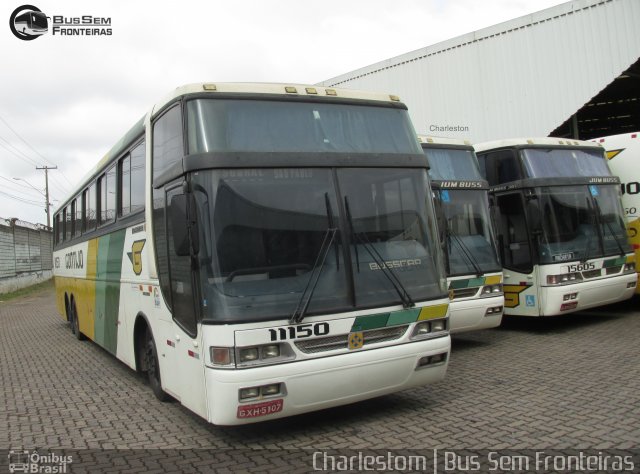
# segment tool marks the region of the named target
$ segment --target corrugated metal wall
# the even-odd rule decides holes
[[[27,224],[22,225],[14,221],[0,220],[0,278],[10,278],[22,273],[35,272],[52,269],[52,247],[53,237],[52,232]]]
[[[474,142],[518,136],[546,136],[571,116],[640,57],[640,0],[576,0],[393,58],[325,81],[321,85],[388,92],[399,95],[407,105],[418,133],[469,139]],[[447,131],[436,127],[455,128]]]

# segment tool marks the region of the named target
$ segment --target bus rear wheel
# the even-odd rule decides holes
[[[159,364],[158,361],[157,351],[153,337],[150,331],[147,331],[145,347],[145,360],[148,380],[152,390],[157,399],[164,402],[170,400],[170,396],[162,389]]]
[[[76,339],[81,341],[87,339],[81,332],[79,327],[79,323],[78,316],[74,300],[70,304],[70,312],[69,316],[71,329],[72,333],[75,335]]]

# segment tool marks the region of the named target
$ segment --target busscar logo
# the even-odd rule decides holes
[[[52,36],[112,36],[112,19],[108,17],[101,17],[90,15],[69,16],[56,14],[49,16],[45,15],[41,10],[32,5],[24,5],[15,9],[10,18],[10,28],[15,37],[25,41],[30,41],[50,31]]]
[[[30,41],[35,39],[48,32],[48,17],[39,9],[32,5],[23,5],[14,10],[10,17],[10,28],[13,34],[18,38],[25,41]]]

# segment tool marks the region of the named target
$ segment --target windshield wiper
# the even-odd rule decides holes
[[[325,192],[325,203],[327,211],[327,214],[329,229],[333,229],[337,228],[334,222],[334,217],[330,201],[328,192]],[[339,270],[339,251],[337,241],[334,245],[335,253],[335,258],[337,270]]]
[[[583,251],[583,257],[581,260],[582,264],[583,263],[587,262],[590,256],[590,248],[592,239],[592,235],[589,233],[587,236],[587,242],[584,250]],[[587,206],[590,212],[592,210],[591,201],[590,203],[589,197],[586,197]]]
[[[620,251],[620,256],[624,256],[626,252],[620,243],[611,226],[609,222],[604,220],[601,209],[597,200],[594,199],[595,206],[597,215],[600,222],[605,224],[609,230]]]
[[[301,322],[306,313],[324,267],[325,261],[335,237],[338,228],[329,228],[325,231],[322,243],[314,264],[311,270],[307,284],[304,289],[293,313],[290,318],[290,323],[292,324]]]
[[[446,235],[451,242],[451,237],[453,237],[462,251],[463,254],[471,264],[476,272],[476,276],[480,277],[483,273],[477,262],[462,239],[457,233],[453,231],[449,224],[449,220],[447,220],[446,225]],[[449,248],[451,248],[451,244],[449,242]]]
[[[354,231],[352,216],[350,210],[347,196],[344,197],[346,216],[349,224],[351,235],[351,240],[357,239],[365,248],[378,267],[390,282],[399,296],[404,308],[414,307],[415,304],[402,282],[392,269],[385,264],[383,259],[370,241],[369,241],[364,232],[358,233]],[[357,244],[354,242],[357,263],[359,267]]]

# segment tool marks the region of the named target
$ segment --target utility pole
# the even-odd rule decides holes
[[[46,166],[41,167],[36,167],[37,170],[45,170],[45,193],[46,203],[47,223],[47,227],[51,228],[50,209],[51,204],[49,200],[49,196],[48,175],[48,169],[57,169],[57,166],[50,167]]]

